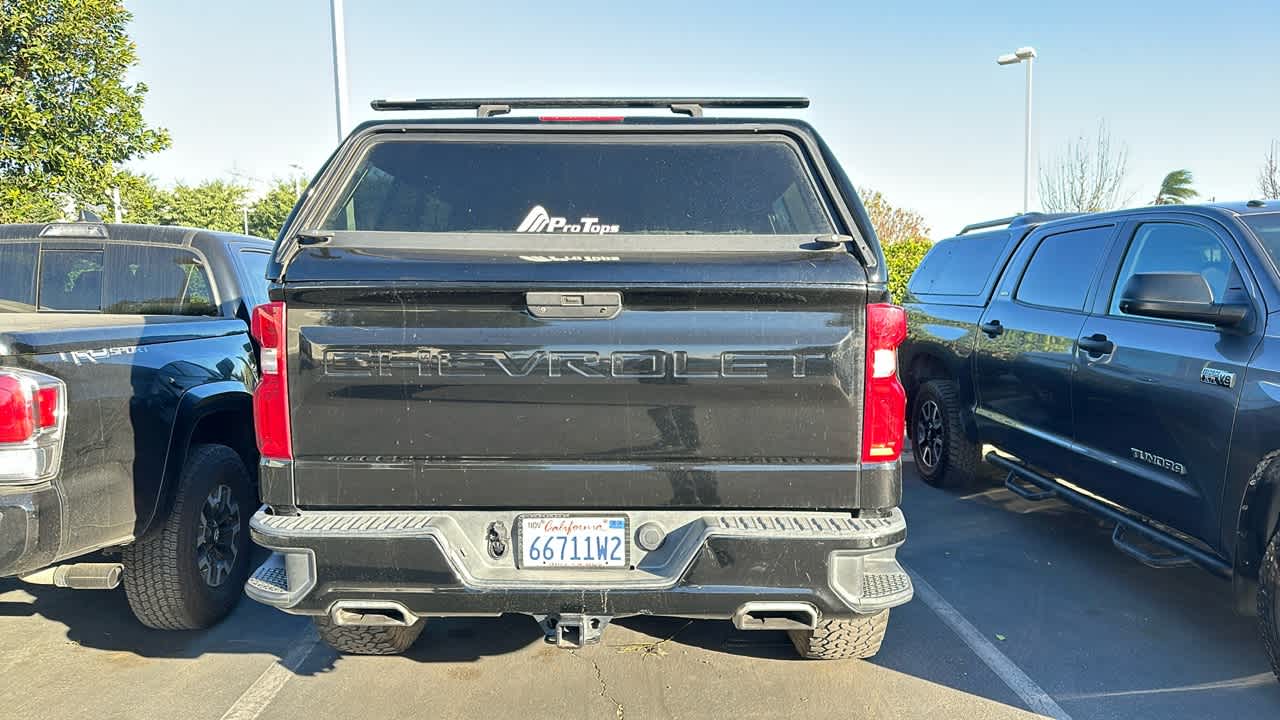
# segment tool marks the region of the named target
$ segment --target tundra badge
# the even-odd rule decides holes
[[[1131,453],[1133,458],[1180,475],[1186,475],[1187,471],[1185,467],[1182,463],[1173,461],[1137,448],[1131,448]]]

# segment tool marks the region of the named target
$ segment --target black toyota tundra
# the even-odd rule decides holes
[[[262,347],[261,379],[254,397],[265,507],[251,520],[252,538],[274,552],[246,585],[252,598],[313,619],[325,640],[346,653],[397,653],[411,645],[428,617],[526,614],[538,619],[549,641],[566,648],[595,642],[613,618],[642,614],[731,619],[739,628],[787,630],[805,658],[870,657],[881,646],[890,608],[910,600],[913,586],[894,554],[906,535],[900,505],[904,394],[896,372],[896,347],[905,335],[905,313],[887,301],[885,262],[856,191],[814,129],[798,120],[704,119],[706,107],[805,107],[803,99],[611,98],[374,102],[378,110],[476,109],[478,119],[378,120],[357,127],[322,169],[282,231],[268,270],[271,302],[255,311],[252,328]],[[651,107],[684,115],[499,117],[522,107],[593,109]]]
[[[1033,501],[1056,497],[1115,522],[1115,547],[1146,564],[1158,567],[1195,563],[1231,581],[1239,608],[1260,617],[1260,629],[1274,669],[1280,671],[1280,388],[1280,200],[1195,206],[1152,207],[1078,216],[1026,215],[978,225],[934,246],[911,279],[904,303],[911,317],[911,333],[903,348],[904,379],[912,399],[912,445],[920,478],[936,486],[964,486],[976,477],[982,460],[1005,475],[1008,489]]]
[[[261,238],[191,228],[76,222],[70,223],[0,225],[0,576],[78,589],[112,589],[122,582],[132,611],[145,625],[166,630],[209,627],[233,609],[250,568],[247,519],[257,504],[253,483],[257,462],[252,429],[251,392],[256,377],[248,324],[250,309],[266,300],[265,265],[271,245]]]

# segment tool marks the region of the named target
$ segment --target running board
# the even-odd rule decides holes
[[[1177,552],[1153,553],[1145,549],[1136,541],[1127,537],[1126,531],[1128,526],[1122,523],[1118,523],[1115,528],[1112,539],[1113,544],[1117,549],[1146,566],[1157,569],[1180,567],[1186,567],[1194,564],[1189,556]]]
[[[1170,550],[1174,555],[1182,557],[1223,578],[1231,578],[1232,566],[1220,558],[1178,537],[1140,521],[1096,499],[1054,481],[1026,467],[995,452],[988,452],[984,458],[986,462],[1018,476],[1020,480],[1054,496],[1071,505],[1125,526],[1125,530],[1120,532],[1121,541],[1127,546],[1119,549],[1136,558],[1127,548],[1133,548],[1132,542],[1124,539],[1124,533],[1131,530],[1150,542]],[[1134,548],[1140,554],[1161,559],[1161,556],[1152,556],[1144,551]]]
[[[1027,488],[1025,484],[1019,482],[1017,473],[1011,471],[1007,476],[1004,484],[1006,488],[1016,495],[1032,502],[1042,501],[1054,497],[1055,493],[1049,490]]]

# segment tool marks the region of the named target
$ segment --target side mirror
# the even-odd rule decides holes
[[[1158,273],[1142,273],[1133,275],[1123,289],[1119,306],[1121,311],[1132,315],[1206,323],[1222,328],[1237,327],[1248,318],[1251,306],[1246,303],[1215,303],[1208,282],[1198,273],[1164,272]]]

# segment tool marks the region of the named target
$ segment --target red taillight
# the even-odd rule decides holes
[[[0,442],[23,442],[33,437],[36,427],[35,401],[30,382],[14,375],[0,374]]]
[[[37,424],[39,429],[54,428],[58,423],[58,415],[60,403],[60,387],[56,385],[40,387],[36,392],[37,408]]]
[[[906,316],[903,307],[890,304],[868,304],[866,339],[866,382],[864,406],[862,462],[890,462],[899,459],[902,451],[905,419],[905,391],[897,375],[897,348],[906,336]]]
[[[0,367],[0,485],[46,481],[59,473],[66,414],[66,384],[58,378],[26,369]]]
[[[259,344],[260,378],[253,397],[254,417],[258,448],[263,457],[279,459],[292,459],[287,382],[285,306],[284,302],[272,302],[254,308],[251,321],[251,334]]]

